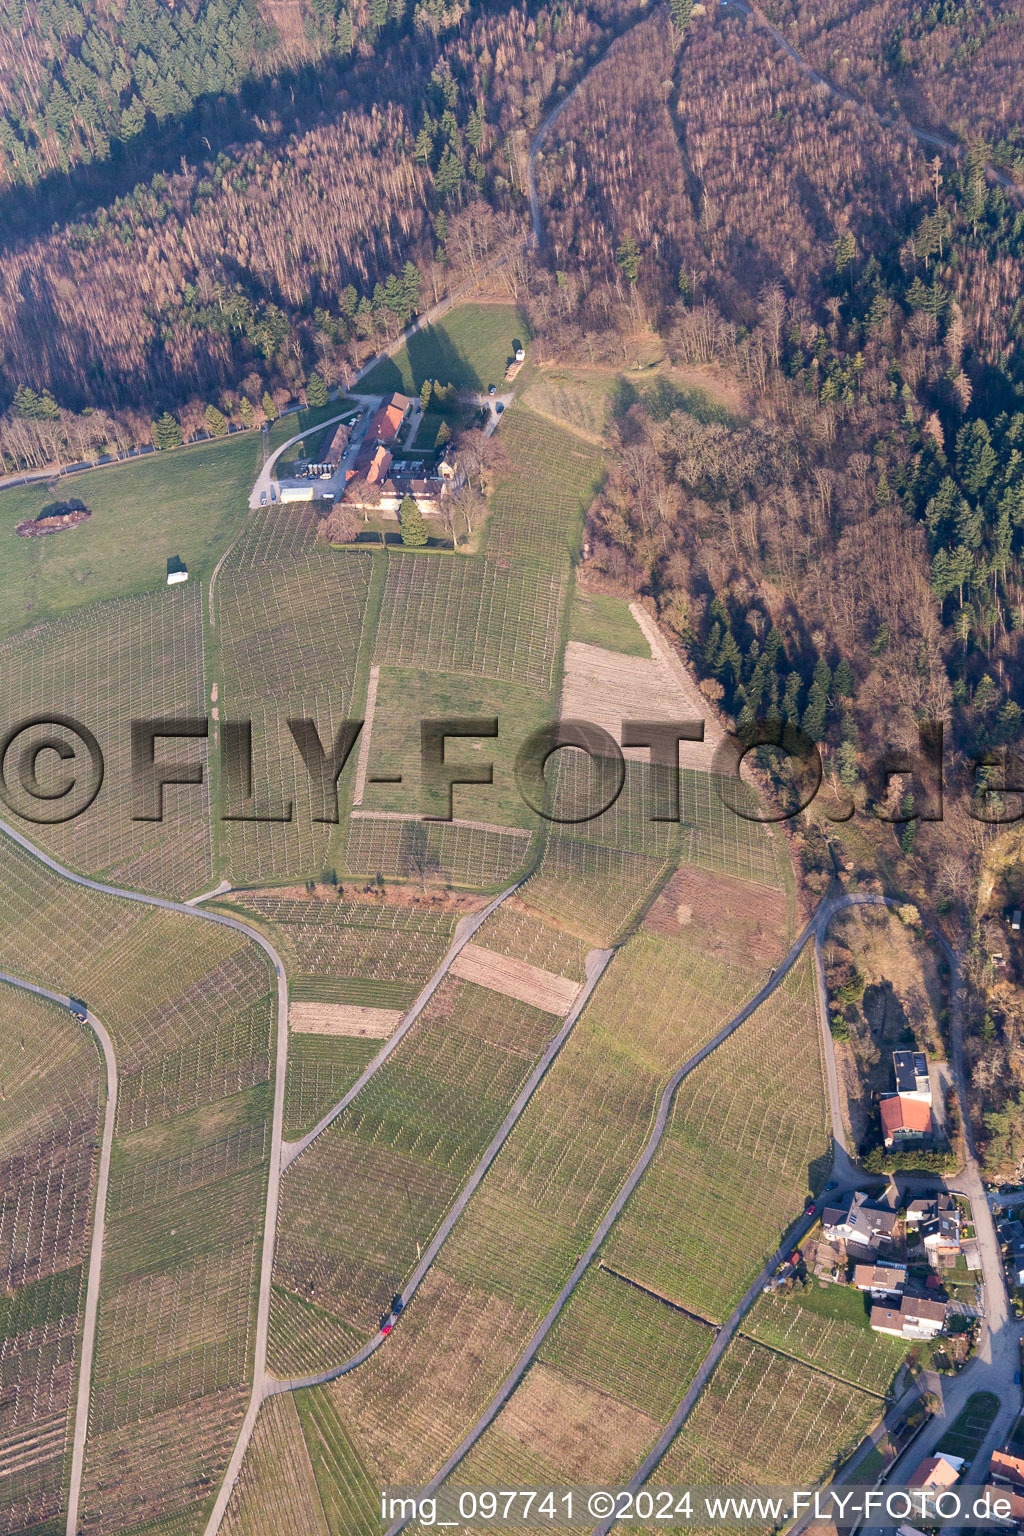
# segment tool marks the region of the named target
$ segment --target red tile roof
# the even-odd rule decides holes
[[[926,1134],[931,1130],[931,1108],[926,1102],[897,1095],[881,1099],[879,1108],[884,1137],[888,1140],[901,1131],[908,1131]]]

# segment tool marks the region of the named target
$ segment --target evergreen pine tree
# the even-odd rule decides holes
[[[157,448],[163,450],[180,446],[183,442],[183,434],[181,426],[177,419],[169,412],[165,411],[159,419],[153,423],[153,438]]]
[[[838,661],[833,678],[833,685],[840,698],[852,698],[855,690],[855,675],[844,656]]]
[[[310,407],[320,409],[328,404],[328,388],[320,373],[313,369],[308,379],[306,389],[307,400]]]
[[[672,22],[679,33],[684,32],[691,19],[693,8],[693,0],[669,0],[669,6]]]
[[[255,419],[255,413],[254,408],[251,402],[248,398],[243,396],[239,405],[239,415],[244,427],[248,429],[253,427]]]
[[[431,379],[425,379],[421,387],[420,394],[420,402],[422,411],[426,412],[430,405],[433,385]]]
[[[215,405],[211,404],[206,407],[204,414],[206,429],[210,436],[217,438],[227,435],[228,430],[228,422],[223,413]]]
[[[268,423],[274,422],[277,418],[278,414],[276,406],[268,390],[263,395],[261,404]]]
[[[436,450],[443,449],[447,443],[451,440],[452,434],[450,426],[447,422],[442,421],[439,426],[434,445]]]
[[[429,535],[427,525],[414,499],[407,495],[402,500],[399,510],[399,517],[402,543],[409,548],[421,548],[427,543]]]

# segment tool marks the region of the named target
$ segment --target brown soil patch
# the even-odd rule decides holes
[[[654,903],[643,924],[649,932],[678,938],[683,932],[710,955],[743,966],[777,964],[787,948],[786,897],[782,891],[730,876],[688,868],[678,870]]]
[[[501,1429],[529,1450],[531,1455],[559,1468],[570,1482],[587,1483],[609,1475],[609,1469],[638,1464],[660,1429],[654,1420],[612,1397],[547,1365],[535,1364],[499,1419]]]
[[[653,652],[652,659],[632,657],[581,642],[570,641],[566,648],[564,678],[559,713],[562,718],[581,718],[604,728],[618,742],[621,738],[622,722],[630,719],[705,720],[705,740],[700,743],[680,742],[679,761],[682,768],[708,771],[721,731],[708,705],[682,668],[676,670],[645,628]],[[625,757],[648,762],[648,749],[625,749]],[[657,630],[647,615],[642,615],[650,630]]]
[[[527,962],[503,955],[474,944],[467,944],[451,966],[451,974],[462,979],[485,987],[552,1014],[563,1015],[569,1011],[579,991],[577,983]]]
[[[289,1027],[294,1033],[330,1036],[353,1036],[387,1040],[393,1033],[402,1017],[401,1011],[363,1006],[310,1002],[294,1002],[289,1005]]]
[[[456,911],[462,914],[472,913],[487,903],[490,897],[443,891],[423,892],[420,886],[389,884],[383,888],[347,881],[337,887],[317,881],[311,891],[306,885],[242,888],[224,894],[218,901],[244,903],[253,897],[288,901],[333,902],[340,900],[371,905],[419,908],[434,911]]]

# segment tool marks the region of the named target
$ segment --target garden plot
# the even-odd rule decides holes
[[[534,965],[502,955],[476,944],[467,944],[452,965],[450,974],[529,1004],[552,1014],[563,1015],[568,1013],[580,989],[578,984]]]
[[[289,1008],[289,1029],[295,1033],[334,1036],[353,1036],[374,1039],[388,1039],[402,1018],[402,1011],[361,1006],[311,1002],[293,1002]]]
[[[132,820],[130,720],[205,714],[202,591],[197,584],[142,596],[119,599],[77,613],[9,640],[0,651],[0,713],[10,721],[56,712],[74,717],[95,734],[105,759],[104,783],[92,805],[70,823],[32,828],[33,838],[58,860],[84,872],[120,880],[131,875],[146,889],[182,897],[209,887],[212,873],[208,784],[167,788],[163,823]],[[205,762],[205,742],[158,745],[163,757]]]
[[[386,1064],[328,1130],[289,1169],[283,1185],[275,1270],[276,1283],[369,1334],[398,1289],[504,1116],[558,1023],[553,1015],[463,981],[445,980]]]
[[[604,1256],[611,1267],[674,1302],[722,1323],[803,1208],[809,1191],[820,1192],[828,1175],[830,1145],[810,954],[805,954],[782,984],[747,1021],[683,1082],[677,1093],[666,1133],[650,1166],[609,1237]]]

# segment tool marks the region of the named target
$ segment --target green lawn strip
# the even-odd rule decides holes
[[[358,389],[362,395],[395,391],[418,395],[423,382],[428,379],[474,391],[486,391],[492,382],[501,390],[506,368],[513,355],[513,344],[517,340],[525,344],[529,338],[529,325],[523,312],[512,305],[463,304],[456,307],[440,320],[415,333],[392,358],[382,360],[359,382]]]
[[[989,1392],[973,1393],[964,1408],[936,1446],[937,1455],[943,1453],[964,1457],[968,1468],[980,1449],[999,1410],[1000,1404],[997,1396]]]
[[[71,476],[51,486],[45,482],[0,491],[0,634],[6,634],[93,603],[120,596],[153,591],[166,585],[166,560],[179,555],[189,568],[190,580],[206,579],[245,516],[249,492],[260,466],[259,433],[242,433],[223,440],[202,443]],[[15,534],[15,523],[36,516],[48,503],[71,498],[81,499],[94,515],[75,528],[43,538],[21,538]]]
[[[605,648],[621,654],[651,659],[650,646],[631,613],[628,601],[608,594],[586,592],[576,588],[570,610],[569,639]]]
[[[22,1286],[0,1298],[0,1339],[11,1339],[32,1329],[41,1329],[77,1312],[82,1278],[82,1265],[78,1264]]]

